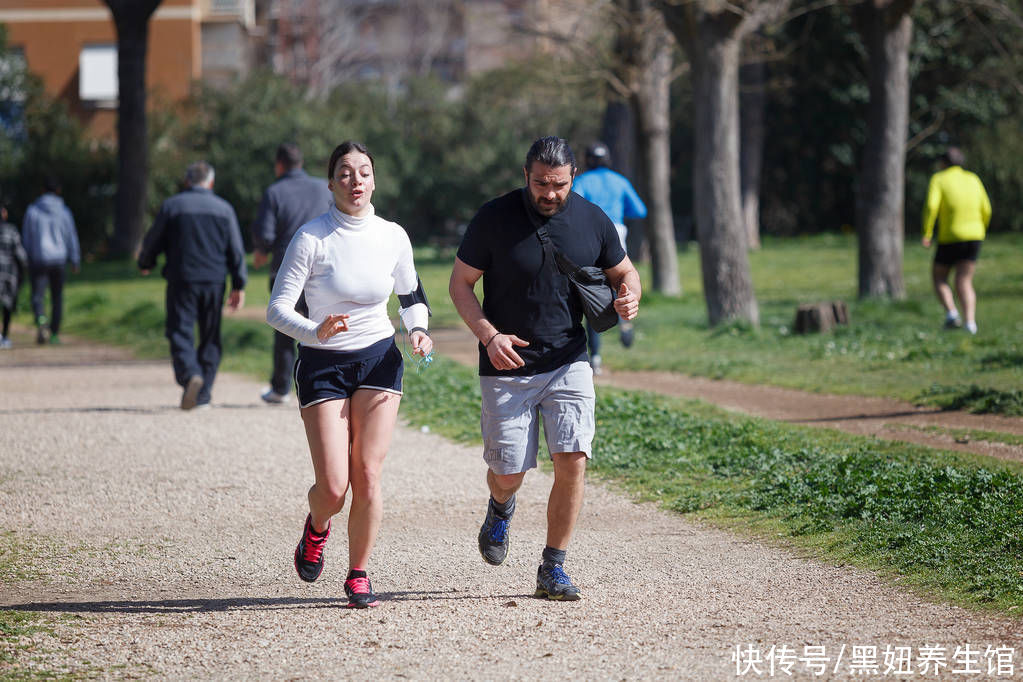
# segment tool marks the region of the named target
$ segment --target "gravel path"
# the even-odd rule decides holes
[[[0,551],[13,552],[16,575],[2,574],[0,608],[39,612],[53,619],[55,636],[35,634],[35,648],[0,649],[0,676],[39,669],[113,678],[228,679],[404,678],[425,679],[613,678],[722,679],[736,677],[736,646],[766,655],[772,645],[786,645],[800,658],[820,645],[828,658],[826,678],[850,677],[852,646],[875,646],[881,674],[885,647],[906,647],[916,672],[926,645],[944,646],[944,677],[956,679],[955,647],[1014,646],[1014,672],[1023,669],[1023,623],[931,602],[864,572],[831,565],[700,525],[591,483],[566,568],[584,592],[578,603],[551,603],[532,598],[550,476],[532,472],[520,494],[509,561],[497,569],[483,564],[474,542],[487,500],[479,452],[406,427],[399,428],[384,470],[385,517],[370,573],[383,605],[365,612],[342,609],[345,551],[341,520],[327,550],[327,566],[320,581],[309,586],[296,578],[290,558],[301,527],[311,471],[298,410],[261,405],[256,382],[222,373],[209,411],[181,412],[169,364],[131,361],[115,350],[74,344],[58,348],[25,348],[0,354]],[[810,677],[811,667],[798,660],[791,669],[797,679]],[[985,678],[989,660],[981,654],[975,664]],[[766,661],[757,666],[769,678]]]

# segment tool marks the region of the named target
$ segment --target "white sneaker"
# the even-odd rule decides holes
[[[602,374],[602,361],[600,355],[593,355],[590,359],[590,364],[594,375],[598,375]]]
[[[10,339],[6,337],[0,337],[0,350],[12,349],[12,343]]]
[[[290,395],[286,394],[283,395],[276,392],[271,388],[267,388],[260,396],[263,401],[269,404],[277,405],[282,404],[287,404],[290,400]]]
[[[964,327],[969,334],[974,335],[977,333],[977,324],[973,321],[969,321],[965,323]]]

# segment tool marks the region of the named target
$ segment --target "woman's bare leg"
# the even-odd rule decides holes
[[[348,521],[350,568],[366,570],[381,522],[383,506],[380,482],[383,463],[391,442],[396,422],[401,396],[384,391],[362,389],[356,391],[351,399],[351,439],[352,443],[350,469],[349,473],[352,491],[352,502]]]

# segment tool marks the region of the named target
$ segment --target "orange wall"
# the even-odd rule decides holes
[[[93,44],[116,44],[116,32],[107,6],[98,0],[0,0],[0,21],[6,24],[9,46],[23,48],[28,68],[42,79],[47,91],[66,100],[96,137],[113,137],[116,122],[116,111],[82,104],[78,99],[79,55],[83,46]],[[164,0],[150,22],[147,61],[147,88],[151,96],[178,101],[188,96],[192,81],[199,78],[201,65],[200,27],[197,10],[192,9],[199,0]]]

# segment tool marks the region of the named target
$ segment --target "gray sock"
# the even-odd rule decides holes
[[[566,558],[567,550],[561,550],[546,546],[543,551],[542,555],[543,563],[546,564],[556,564],[563,565]]]
[[[503,503],[499,503],[491,496],[489,503],[498,517],[507,520],[511,518],[514,513],[516,500],[514,493],[510,499]]]

